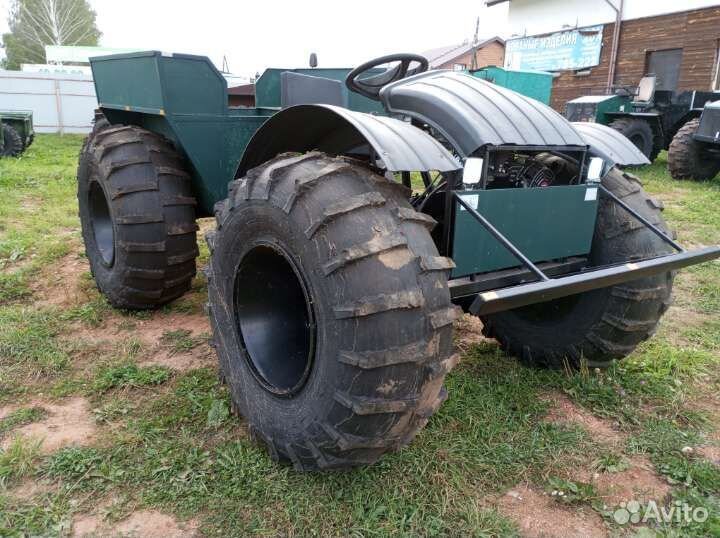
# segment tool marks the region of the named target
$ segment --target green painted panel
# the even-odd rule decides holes
[[[280,76],[282,72],[288,71],[305,75],[319,77],[343,82],[352,69],[348,68],[305,68],[293,69],[267,68],[255,84],[255,102],[257,107],[281,107],[281,99]],[[343,84],[343,89],[347,107],[355,111],[380,113],[385,114],[383,107],[380,103],[350,91]],[[367,76],[382,73],[384,69],[375,69],[369,72]]]
[[[584,185],[463,191],[461,197],[474,207],[531,260],[537,262],[585,254],[590,251],[597,211],[597,187]],[[516,258],[505,249],[467,210],[456,204],[452,257],[456,264],[453,277],[499,270],[520,265]]]
[[[140,53],[109,57],[94,58],[91,62],[98,101],[101,107],[107,107],[121,109],[128,107],[138,110],[158,111],[164,108],[162,90],[157,62],[155,53]]]
[[[630,97],[614,95],[592,95],[590,96],[583,96],[570,101],[566,105],[566,117],[571,121],[587,121],[596,122],[607,126],[614,119],[608,113],[624,111],[627,106],[629,111]]]
[[[0,122],[12,126],[20,136],[27,143],[27,138],[34,134],[33,121],[33,115],[32,111],[0,111]],[[4,143],[1,130],[0,128],[0,145]]]
[[[227,109],[227,82],[206,57],[179,54],[165,55],[158,52],[147,52],[93,58],[91,61],[99,102],[110,122],[134,124],[163,135],[173,141],[191,165],[193,190],[197,200],[200,215],[211,215],[216,202],[226,197],[228,182],[233,178],[243,152],[256,130],[276,111],[265,109]]]
[[[548,105],[550,104],[553,77],[551,73],[538,71],[507,70],[503,68],[494,66],[489,66],[470,73],[475,77],[490,81],[496,84],[537,100]]]

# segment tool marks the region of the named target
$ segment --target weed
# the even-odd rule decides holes
[[[170,376],[170,370],[164,367],[156,366],[140,367],[134,364],[125,364],[123,365],[113,366],[102,368],[95,378],[93,385],[94,391],[103,392],[115,388],[126,388],[141,387],[151,385],[158,385],[167,381]]]
[[[598,496],[597,492],[592,484],[564,479],[558,478],[550,478],[548,482],[547,490],[556,501],[565,504],[572,504],[591,503],[597,500]]]
[[[21,436],[15,436],[6,448],[0,448],[0,485],[28,476],[34,470],[34,464],[38,457],[42,440],[29,438]]]

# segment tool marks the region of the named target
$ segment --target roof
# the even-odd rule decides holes
[[[255,96],[255,84],[244,84],[246,85],[241,85],[233,87],[228,88],[228,95],[248,95]]]
[[[428,50],[422,53],[429,61],[431,68],[436,68],[456,58],[471,52],[474,47],[481,48],[495,41],[499,41],[502,45],[505,41],[497,35],[488,39],[480,40],[475,44],[469,42],[465,43],[446,46]]]

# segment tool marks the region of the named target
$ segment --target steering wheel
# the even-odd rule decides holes
[[[380,90],[386,85],[410,76],[427,71],[429,66],[428,59],[420,55],[399,53],[380,57],[369,61],[353,69],[345,79],[345,84],[349,90],[374,100],[379,101]],[[388,68],[385,72],[361,79],[361,76],[374,68],[392,62],[399,62],[396,66]],[[419,63],[417,67],[410,69],[412,62]]]

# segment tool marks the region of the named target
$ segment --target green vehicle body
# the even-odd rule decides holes
[[[577,98],[567,103],[566,113],[566,117],[578,121],[596,122],[605,125],[609,125],[614,119],[614,113],[629,111],[631,103],[626,97],[617,95],[592,95]]]
[[[23,142],[23,151],[32,144],[34,138],[33,115],[32,111],[14,111],[0,110],[0,123],[11,126],[20,136]],[[0,148],[4,143],[2,129],[0,131]]]
[[[510,70],[495,66],[490,66],[469,72],[474,76],[512,90],[548,105],[550,104],[553,77],[551,73],[540,71]]]
[[[214,205],[227,196],[227,184],[234,178],[244,151],[257,129],[278,110],[277,106],[250,108],[228,108],[226,81],[206,57],[177,54],[170,57],[154,51],[93,58],[91,62],[99,105],[111,123],[134,124],[166,136],[183,152],[192,167],[192,180],[201,216],[212,216]],[[578,186],[557,186],[546,189],[506,189],[471,191],[466,195],[476,195],[482,207],[490,210],[493,224],[512,241],[524,246],[531,246],[530,257],[533,261],[553,259],[559,256],[587,254],[590,250],[598,201],[585,201],[587,186]],[[454,276],[494,270],[517,265],[513,257],[486,232],[480,224],[465,215],[459,206],[454,210],[460,217],[453,242],[453,250],[457,260]],[[278,105],[280,70],[270,70],[259,80],[258,99],[263,104]],[[313,74],[339,79],[346,75],[345,70],[314,70]],[[361,111],[380,105],[359,95],[354,102]],[[531,233],[531,228],[538,222],[544,222],[543,234]],[[561,215],[572,215],[578,225],[568,227]],[[517,219],[516,215],[524,215],[524,220]],[[512,211],[503,210],[510,204]]]
[[[720,92],[696,91],[696,90],[677,92],[666,90],[653,90],[647,101],[640,101],[623,86],[624,90],[615,95],[592,95],[580,97],[568,102],[565,108],[565,117],[572,122],[587,122],[609,125],[618,120],[627,119],[645,122],[649,125],[654,139],[652,144],[656,155],[661,150],[667,150],[674,136],[685,123],[694,118],[699,117],[705,104],[720,98]],[[654,75],[643,78],[654,80]]]
[[[316,77],[320,77],[342,83],[350,72],[352,68],[303,68],[293,69],[267,68],[255,83],[255,103],[257,107],[266,108],[281,108],[281,74],[287,72]],[[381,104],[368,98],[349,91],[343,83],[342,87],[343,99],[347,108],[362,112],[385,114]],[[383,70],[376,70],[378,74]]]

